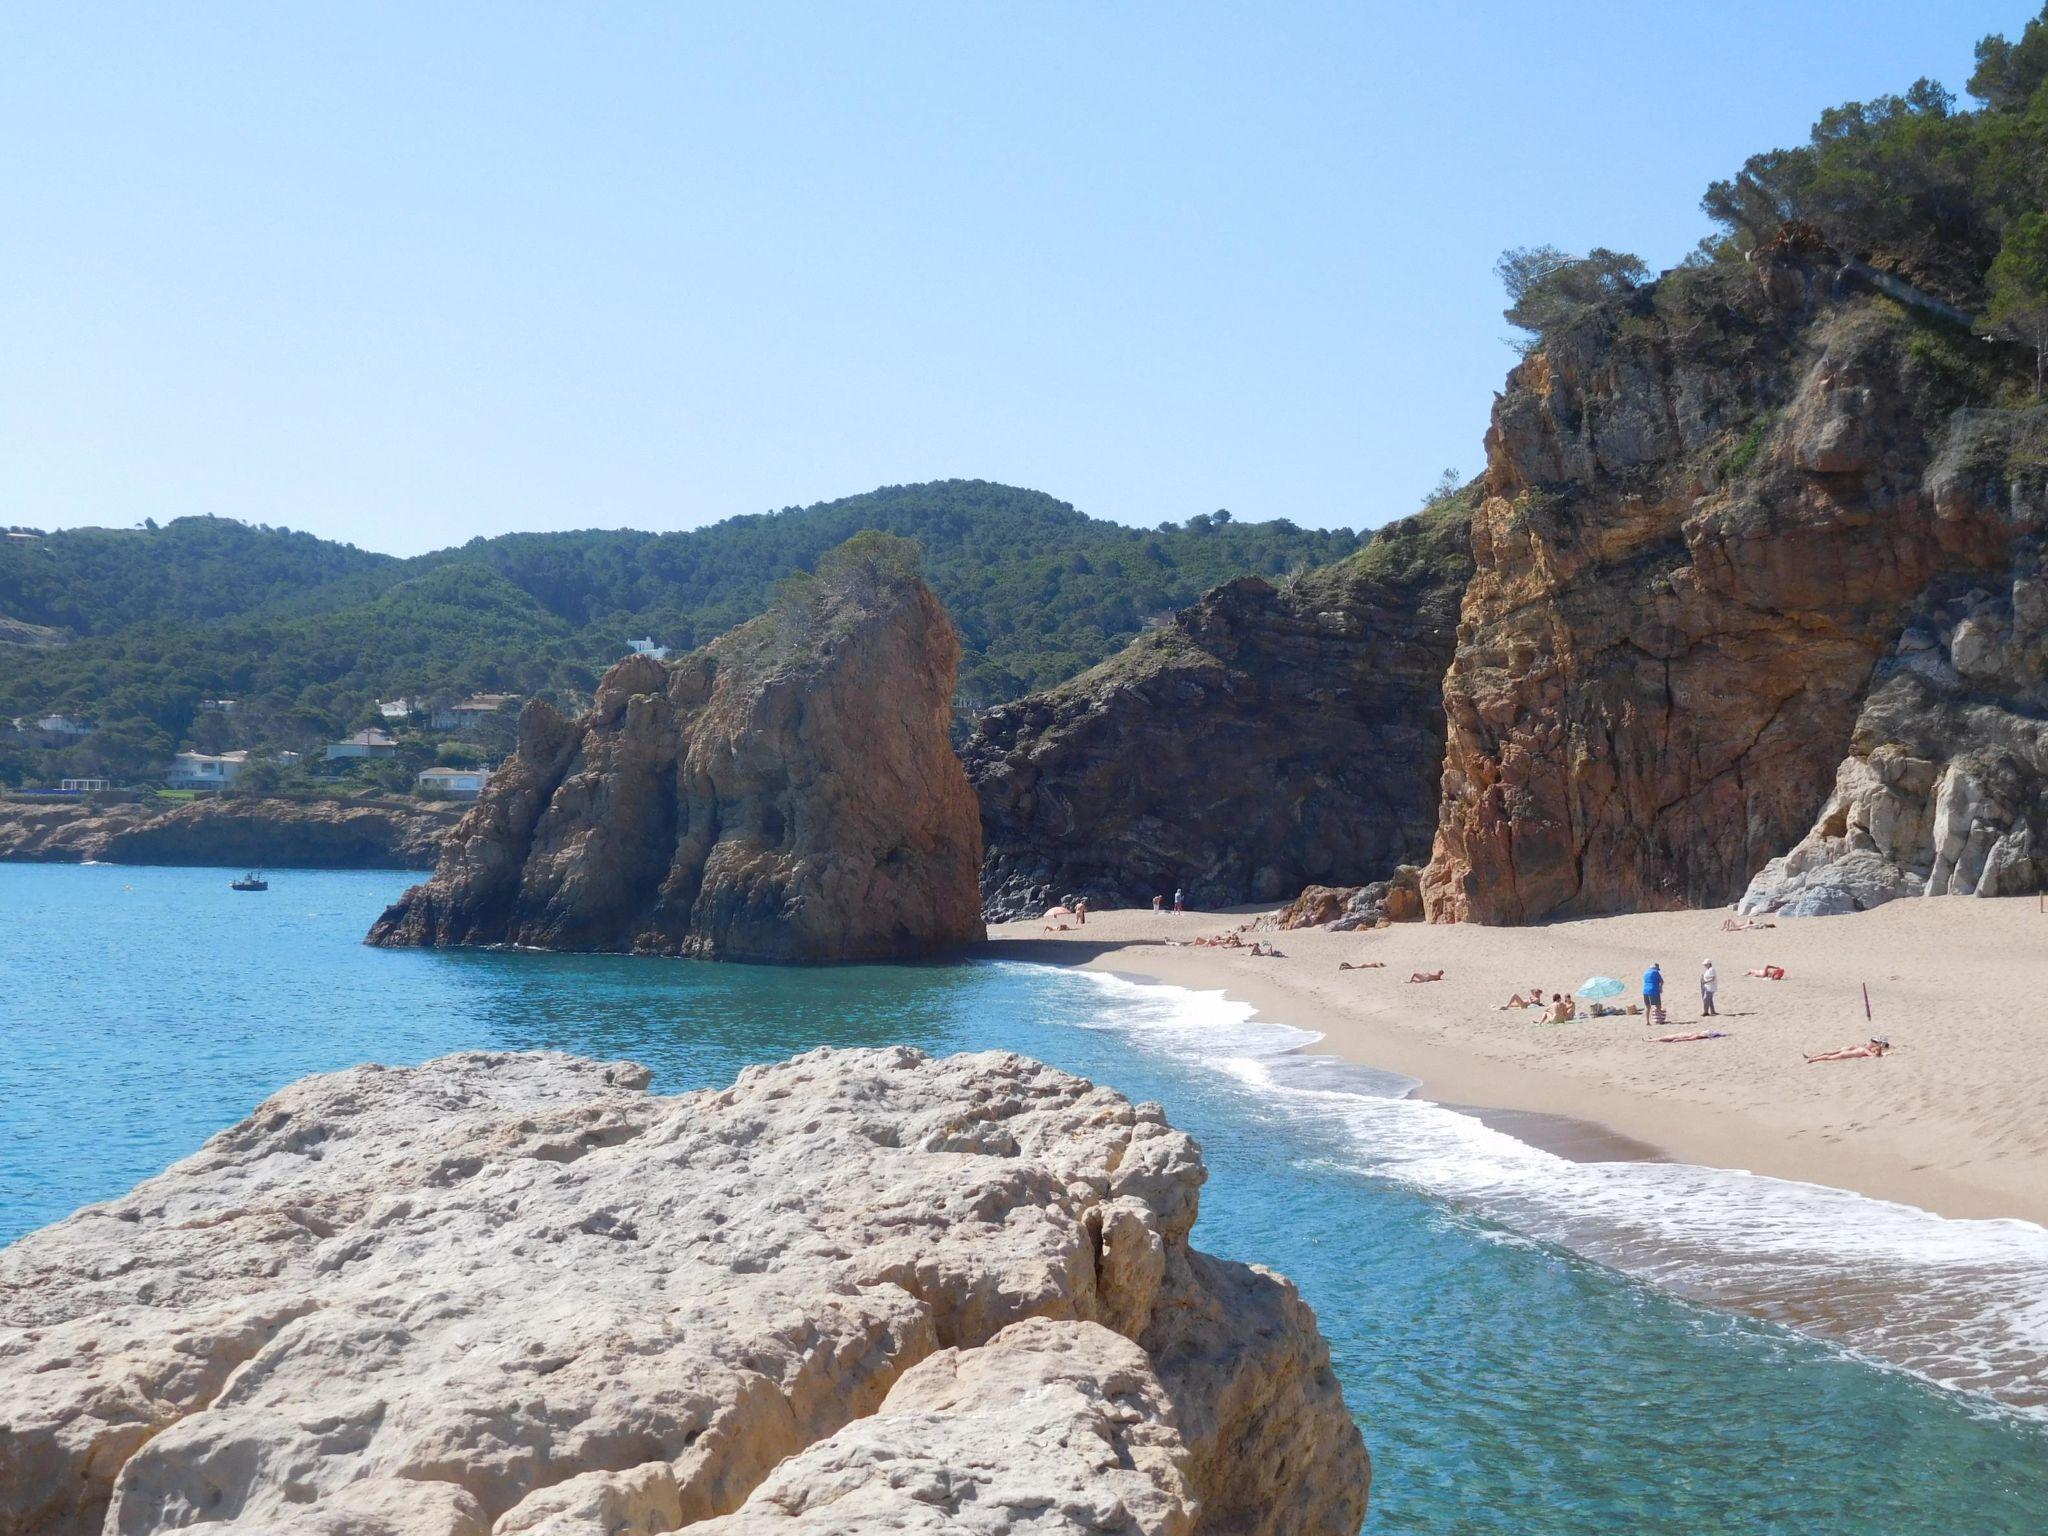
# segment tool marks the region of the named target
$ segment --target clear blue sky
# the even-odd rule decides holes
[[[116,525],[210,511],[407,553],[513,528],[676,527],[908,481],[968,475],[1039,487],[1094,513],[1144,524],[1210,510],[1364,527],[1410,511],[1442,469],[1476,470],[1491,397],[1511,359],[1491,264],[1508,244],[1611,245],[1669,266],[1705,231],[1697,197],[1753,151],[1802,138],[1819,108],[1935,76],[1959,89],[1979,34],[2022,27],[2028,0],[1476,1],[1458,4],[821,4],[12,6],[0,24],[0,523]]]

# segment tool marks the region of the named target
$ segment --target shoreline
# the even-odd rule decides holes
[[[1577,1162],[1667,1160],[1832,1187],[1956,1219],[2048,1221],[2048,1009],[2006,1010],[2006,1000],[2048,995],[2048,920],[2031,899],[1911,898],[1856,916],[1791,920],[1770,931],[1720,933],[1724,909],[1589,919],[1522,930],[1413,924],[1352,932],[1259,930],[1283,952],[1276,960],[1188,944],[1254,922],[1266,909],[1164,916],[1133,910],[1092,913],[1086,927],[1045,935],[1035,921],[990,925],[989,956],[1110,973],[1199,992],[1222,992],[1264,1020],[1316,1031],[1322,1039],[1301,1049],[1418,1080],[1414,1094]],[[1593,973],[1634,982],[1643,954],[1664,963],[1671,1032],[1720,1026],[1730,1038],[1670,1046],[1651,1042],[1639,1016],[1546,1027],[1497,1008],[1522,977],[1565,991]],[[1874,1031],[1900,1047],[1883,1059],[1805,1066],[1801,1052],[1851,1043]],[[1702,1022],[1691,976],[1701,954],[1714,954],[1722,976],[1720,1017]],[[1867,1027],[1847,973],[1875,968],[1884,1007]],[[1740,972],[1765,958],[1788,967],[1786,983],[1747,980]],[[1446,970],[1443,984],[1407,984],[1415,968]],[[1385,969],[1337,971],[1341,960]]]

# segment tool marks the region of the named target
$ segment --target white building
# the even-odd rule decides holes
[[[490,770],[483,768],[466,769],[438,766],[421,771],[416,777],[418,786],[423,791],[434,791],[460,798],[474,798],[480,795],[489,782]]]
[[[658,660],[667,660],[670,654],[670,648],[658,645],[650,637],[642,639],[629,639],[627,643],[633,653],[650,656]]]
[[[198,710],[203,713],[217,713],[227,716],[235,715],[239,703],[236,699],[221,698],[199,700]]]
[[[92,733],[93,727],[90,722],[80,721],[59,713],[52,713],[39,718],[32,722],[31,729],[51,737],[81,738]]]
[[[192,752],[177,753],[165,780],[167,788],[182,790],[218,790],[234,783],[246,768],[249,754],[246,750],[217,755]]]
[[[328,746],[325,754],[328,761],[348,759],[385,758],[393,756],[397,749],[396,738],[373,728],[367,728]]]
[[[377,700],[377,706],[380,716],[388,720],[408,720],[414,712],[413,702],[405,697],[389,701]]]
[[[101,777],[66,777],[60,781],[60,790],[70,793],[83,793],[107,791],[112,787],[109,779]]]

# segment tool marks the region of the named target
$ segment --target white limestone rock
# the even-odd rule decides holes
[[[166,1173],[0,1252],[0,1533],[165,1531],[190,1524],[335,1536],[712,1531],[1353,1532],[1362,1518],[1370,1469],[1308,1309],[1282,1278],[1189,1248],[1204,1172],[1197,1147],[1151,1107],[1005,1052],[936,1060],[895,1049],[819,1052],[743,1073],[729,1089],[658,1098],[643,1068],[545,1054],[455,1055],[415,1069],[359,1068],[296,1083]]]

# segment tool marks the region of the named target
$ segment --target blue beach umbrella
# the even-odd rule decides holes
[[[1604,1000],[1621,996],[1625,989],[1621,981],[1605,976],[1591,977],[1579,987],[1576,994],[1580,999],[1595,1000]]]

